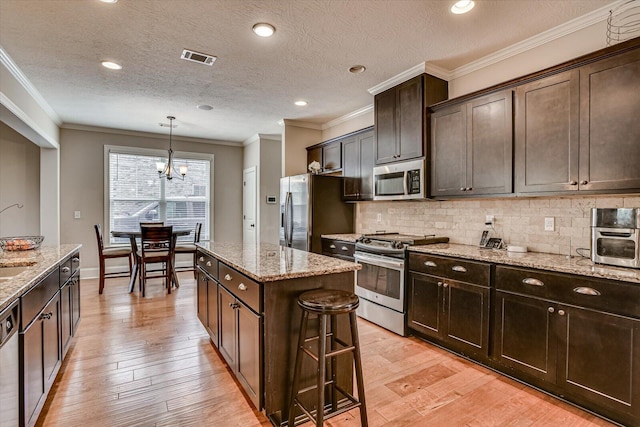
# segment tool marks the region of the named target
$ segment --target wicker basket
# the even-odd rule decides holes
[[[19,236],[15,237],[4,237],[0,238],[0,247],[5,251],[23,251],[37,249],[41,244],[44,239],[44,236]]]

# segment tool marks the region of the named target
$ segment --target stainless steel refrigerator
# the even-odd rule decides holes
[[[308,174],[303,174],[281,178],[280,185],[280,212],[281,216],[280,231],[280,245],[318,253],[322,253],[321,240],[321,234],[354,233],[354,219],[353,204],[345,203],[342,199],[344,178],[340,177]]]

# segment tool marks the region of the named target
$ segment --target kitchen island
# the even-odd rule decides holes
[[[354,271],[360,268],[358,264],[303,251],[264,243],[250,244],[215,242],[197,243],[198,283],[198,317],[207,330],[214,346],[227,363],[248,397],[258,409],[263,410],[274,425],[282,425],[287,418],[291,385],[301,313],[297,303],[298,296],[305,291],[320,288],[338,289],[354,292]],[[338,381],[346,390],[353,389],[351,355],[338,358],[336,370]],[[302,375],[302,387],[314,384],[316,369],[311,363],[304,363]],[[333,331],[344,338],[349,335],[348,322],[339,322]],[[314,408],[313,392],[305,405]],[[310,322],[309,331],[314,330],[315,322]]]

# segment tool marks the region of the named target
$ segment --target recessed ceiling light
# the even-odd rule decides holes
[[[101,63],[103,67],[114,70],[121,70],[122,68],[122,66],[121,65],[111,61],[102,61]]]
[[[119,0],[99,0],[104,3],[108,3],[112,4],[117,2]]]
[[[214,108],[210,105],[206,104],[200,104],[202,105],[198,105],[197,108],[202,110],[209,111],[213,109]]]
[[[350,73],[356,74],[364,72],[366,69],[366,67],[362,65],[355,65],[349,68],[349,70]]]
[[[273,35],[275,31],[275,27],[270,24],[266,23],[257,23],[252,28],[255,34],[261,37],[269,37]]]
[[[308,102],[303,100],[297,100],[299,101],[295,101],[294,104],[298,106],[304,106],[308,105]]]
[[[474,1],[470,0],[460,0],[455,3],[451,8],[451,12],[455,14],[463,14],[468,12],[473,8],[475,4]]]

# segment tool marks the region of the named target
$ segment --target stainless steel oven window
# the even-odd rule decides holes
[[[377,265],[366,263],[361,263],[362,268],[358,273],[358,286],[376,293],[382,295],[395,299],[400,299],[401,285],[400,281],[402,272]]]

